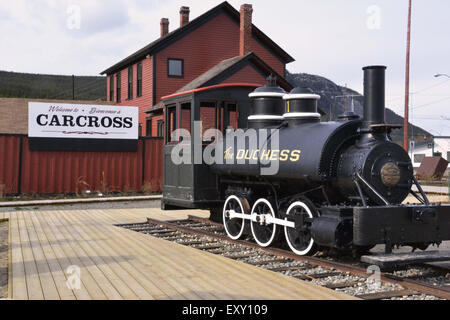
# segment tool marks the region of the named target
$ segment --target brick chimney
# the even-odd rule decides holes
[[[180,27],[182,27],[187,24],[189,23],[189,15],[190,11],[189,7],[183,6],[180,9]]]
[[[166,36],[169,32],[169,19],[167,18],[162,18],[160,23],[161,29],[161,37],[162,37]]]
[[[243,4],[240,8],[240,49],[239,54],[242,56],[250,52],[251,50],[252,25],[252,14],[253,10],[251,4]]]

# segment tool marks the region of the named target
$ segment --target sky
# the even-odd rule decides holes
[[[162,16],[170,19],[169,29],[173,30],[179,26],[179,7],[189,6],[191,20],[217,5],[221,1],[207,0],[19,0],[10,1],[2,0],[0,6],[0,27],[1,33],[0,70],[20,72],[54,74],[97,75],[102,71],[159,37],[160,28],[159,23]],[[303,72],[322,76],[362,93],[362,66],[381,64],[388,67],[386,77],[386,106],[403,116],[405,84],[406,33],[408,1],[404,0],[245,0],[253,5],[253,23],[297,60],[287,65],[289,72]],[[413,0],[412,11],[410,89],[411,93],[410,121],[437,135],[450,135],[450,78],[433,76],[438,73],[450,75],[450,18],[450,0]],[[246,1],[230,0],[229,3],[237,9]]]

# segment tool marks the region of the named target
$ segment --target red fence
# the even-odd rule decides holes
[[[30,151],[28,147],[28,137],[21,135],[0,135],[0,193],[13,194],[45,194],[78,193],[88,190],[102,192],[124,192],[161,191],[162,181],[162,139],[154,138],[143,138],[139,139],[137,152],[91,152],[69,151]]]

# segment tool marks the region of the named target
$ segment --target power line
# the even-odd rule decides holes
[[[445,101],[450,99],[450,97],[446,97],[446,98],[434,101],[428,103],[413,107],[412,109],[416,109],[420,108],[434,104],[439,103],[443,101]]]
[[[450,79],[447,79],[443,81],[438,83],[425,88],[420,90],[414,91],[416,92],[412,92],[409,94],[417,94],[417,93],[425,91],[430,89],[441,85],[445,83],[450,81]]]
[[[447,79],[443,81],[438,83],[413,92],[410,92],[410,95],[415,94],[423,95],[424,94],[419,93],[430,89],[441,85],[450,81],[450,79]],[[401,95],[397,95],[392,98],[385,101],[388,102],[398,100],[403,98],[405,96]]]

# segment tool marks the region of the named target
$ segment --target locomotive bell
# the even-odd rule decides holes
[[[316,122],[320,121],[320,115],[318,112],[318,101],[321,97],[318,95],[313,93],[312,89],[305,87],[296,87],[288,94],[284,95],[283,99],[286,101],[285,109],[285,113],[283,115],[284,119],[288,120],[288,124],[292,124],[306,122]]]
[[[277,85],[276,77],[271,75],[267,79],[267,84],[261,87],[256,88],[249,96],[251,99],[251,104],[250,115],[248,118],[248,128],[256,128],[275,127],[279,125],[283,122],[283,116],[284,104],[283,97],[286,93],[284,89]]]

